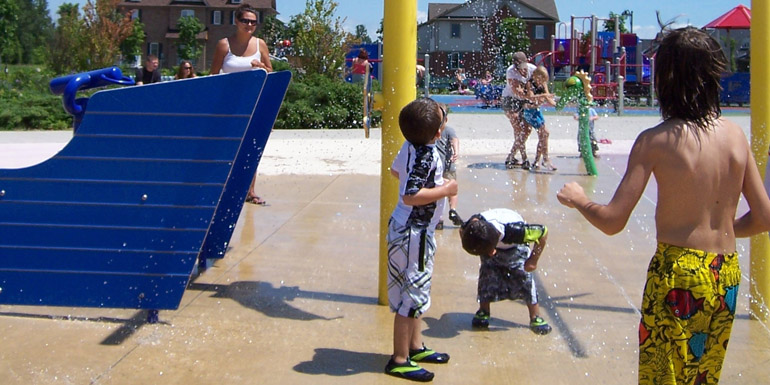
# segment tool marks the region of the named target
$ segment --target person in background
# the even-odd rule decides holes
[[[352,82],[357,83],[364,82],[367,70],[367,69],[371,69],[371,65],[368,59],[368,52],[363,48],[361,48],[356,58],[353,59],[351,68],[352,76]]]
[[[218,41],[212,62],[211,74],[240,72],[255,69],[263,69],[269,72],[273,71],[268,48],[264,40],[253,36],[256,29],[258,11],[246,4],[242,4],[235,10],[236,30],[234,34]],[[252,180],[245,202],[260,205],[267,205],[267,202],[257,195],[254,190],[256,174]]]
[[[159,66],[159,61],[157,56],[153,55],[148,55],[145,61],[144,67],[138,68],[136,69],[135,78],[135,84],[138,85],[149,84],[159,82],[161,81],[161,74],[158,68]]]
[[[176,75],[175,74],[175,79],[179,80],[180,79],[195,78],[196,76],[193,65],[189,60],[184,60],[180,62],[179,68]]]

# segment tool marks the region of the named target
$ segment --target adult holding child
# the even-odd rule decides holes
[[[522,118],[521,114],[525,106],[529,101],[527,95],[527,84],[531,78],[536,66],[528,62],[526,55],[522,52],[516,52],[513,56],[513,63],[506,71],[506,85],[502,93],[502,108],[506,116],[509,120],[514,132],[514,143],[508,156],[505,162],[506,168],[522,167],[524,169],[530,169],[530,164],[527,159],[525,143],[531,132],[531,126]],[[521,162],[516,157],[517,151],[521,154]]]
[[[254,36],[257,23],[257,11],[249,5],[243,4],[235,10],[236,30],[234,34],[219,41],[216,46],[211,68],[211,74],[240,72],[260,68],[272,72],[273,70],[269,55],[269,50],[264,40]],[[255,182],[255,177],[251,183],[246,199],[248,203],[263,205],[268,204],[260,197],[254,192]]]

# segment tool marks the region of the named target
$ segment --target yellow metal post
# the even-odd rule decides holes
[[[380,206],[380,252],[378,302],[383,305],[387,305],[387,259],[388,255],[387,244],[388,220],[398,200],[398,182],[390,173],[390,166],[404,139],[399,129],[398,118],[401,109],[416,98],[416,83],[417,5],[416,0],[384,0],[383,39],[383,81],[382,85],[384,101],[382,118],[381,171]]]
[[[766,171],[770,133],[768,126],[770,122],[770,109],[768,105],[770,98],[770,69],[764,61],[770,53],[770,7],[767,0],[752,1],[751,43],[750,75],[751,79],[750,95],[751,117],[751,141],[753,154],[763,177]],[[750,313],[752,317],[766,324],[770,317],[768,310],[768,302],[770,298],[770,241],[767,232],[750,238],[750,292],[751,296]]]

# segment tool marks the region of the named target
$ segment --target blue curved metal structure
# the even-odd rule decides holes
[[[0,304],[133,308],[142,309],[176,309],[197,263],[205,238],[229,239],[230,233],[220,234],[211,224],[237,219],[250,181],[256,169],[291,76],[288,72],[251,71],[100,91],[88,100],[81,124],[70,142],[56,155],[40,164],[22,169],[0,169]]]

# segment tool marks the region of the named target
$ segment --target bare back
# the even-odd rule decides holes
[[[695,129],[678,119],[670,119],[642,133],[637,140],[642,155],[641,160],[651,166],[652,174],[657,181],[658,191],[656,214],[657,239],[661,242],[713,252],[728,253],[735,251],[734,220],[743,185],[743,180],[749,156],[748,142],[741,128],[732,122],[724,119],[717,120],[713,128],[705,131],[701,130],[696,137]]]

